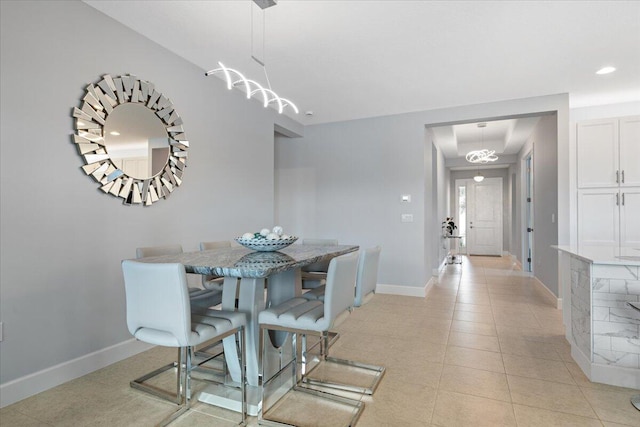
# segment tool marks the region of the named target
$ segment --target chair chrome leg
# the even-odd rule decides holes
[[[384,367],[367,364],[359,362],[331,357],[329,356],[330,338],[328,331],[321,334],[320,349],[320,357],[323,362],[328,362],[353,367],[371,372],[375,375],[372,383],[367,387],[360,387],[341,383],[325,381],[311,378],[303,375],[302,382],[308,384],[363,394],[372,395],[377,388],[385,372]],[[314,369],[319,366],[317,364]],[[307,374],[311,374],[310,370]]]

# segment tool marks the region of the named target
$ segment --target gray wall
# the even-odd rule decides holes
[[[0,315],[5,328],[0,350],[0,384],[13,380],[131,339],[125,324],[125,303],[120,261],[135,256],[135,247],[180,242],[186,250],[197,250],[199,241],[230,239],[242,233],[273,224],[274,201],[274,121],[300,132],[302,127],[246,99],[237,91],[227,91],[220,79],[203,76],[205,72],[93,9],[82,2],[26,1],[1,3],[1,226]],[[186,135],[190,140],[189,161],[183,183],[170,198],[148,207],[122,205],[120,200],[102,193],[95,182],[80,169],[83,162],[70,138],[73,133],[72,108],[79,105],[87,84],[98,81],[106,72],[114,75],[130,73],[149,81],[172,100],[184,121]]]
[[[560,229],[568,233],[569,220],[560,219],[559,206],[569,202],[568,196],[562,196],[558,189],[558,152],[555,139],[557,135],[558,124],[556,115],[546,115],[539,121],[526,143],[518,154],[518,162],[514,168],[517,189],[515,205],[516,233],[513,237],[514,245],[513,251],[521,262],[523,261],[522,244],[523,246],[522,231],[524,226],[524,195],[522,191],[523,181],[522,161],[533,148],[534,160],[533,164],[534,184],[534,275],[552,291],[556,296],[560,296],[558,288],[558,255],[556,250],[549,247],[560,240]],[[568,167],[563,165],[562,170],[568,174]]]
[[[305,127],[305,138],[285,140],[280,138],[276,140],[276,178],[278,185],[277,221],[292,233],[305,237],[318,237],[337,238],[340,242],[368,246],[381,245],[383,249],[380,262],[379,283],[415,286],[424,286],[430,273],[426,274],[425,257],[423,245],[424,221],[424,127],[416,127],[413,116],[405,115]],[[413,222],[403,224],[400,220],[402,213],[413,213]],[[413,198],[409,204],[401,202],[401,194],[410,194]]]
[[[554,150],[568,160],[569,146],[568,111],[568,95],[564,94],[475,105],[310,126],[306,127],[304,138],[277,141],[275,162],[278,194],[284,195],[277,202],[277,221],[291,225],[299,235],[336,237],[341,241],[364,245],[380,244],[383,248],[378,283],[413,287],[424,286],[430,278],[433,266],[439,266],[441,230],[443,193],[448,191],[446,175],[439,179],[438,164],[445,165],[436,149],[434,153],[426,128],[445,123],[497,119],[523,114],[557,112],[559,126],[555,129]],[[561,202],[552,204],[557,210],[556,221],[569,221],[569,172],[560,176],[549,170],[541,189],[551,185],[547,178],[558,177],[547,197],[555,197]],[[547,274],[550,288],[557,293],[557,265],[550,262]],[[414,213],[414,223],[401,223],[400,213]],[[401,194],[411,194],[413,198],[410,205],[400,203]],[[569,242],[569,230],[565,235],[557,236],[555,244]],[[544,253],[556,252],[550,248],[543,248]],[[552,244],[552,238],[539,243]],[[304,219],[295,218],[299,214],[306,214]]]

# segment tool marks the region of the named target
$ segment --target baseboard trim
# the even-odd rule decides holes
[[[376,294],[386,294],[406,296],[419,297],[424,298],[429,290],[433,285],[435,279],[432,277],[425,286],[421,287],[407,286],[384,284],[377,284],[376,289]]]
[[[551,304],[555,305],[556,309],[562,310],[562,298],[558,298],[545,284],[540,281],[537,277],[533,276],[534,281],[537,290],[541,292],[541,293]]]
[[[640,372],[638,369],[592,363],[591,366],[591,374],[590,381],[595,382],[633,389],[640,389]]]
[[[152,348],[154,346],[131,339],[97,351],[62,363],[8,382],[0,385],[0,409],[4,407],[36,394],[87,374]]]
[[[572,343],[571,350],[571,356],[580,367],[589,380],[593,382],[634,389],[640,389],[640,372],[638,369],[592,363],[588,357]]]

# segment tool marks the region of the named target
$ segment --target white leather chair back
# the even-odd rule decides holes
[[[355,306],[361,306],[365,296],[371,292],[375,291],[377,283],[379,261],[381,250],[381,246],[376,246],[376,247],[360,250],[360,252],[356,282],[355,299]]]
[[[223,248],[227,248],[231,247],[231,242],[229,241],[215,241],[211,242],[201,242],[200,245],[200,251],[216,249]]]
[[[181,245],[177,244],[171,245],[147,247],[136,248],[136,258],[140,258],[156,256],[167,255],[174,255],[183,253],[183,249]]]
[[[332,325],[338,315],[352,307],[354,302],[353,293],[357,273],[358,253],[353,253],[333,258],[330,263],[327,275],[327,281],[325,290],[324,309],[324,317],[330,321]]]
[[[185,271],[183,264],[171,263],[155,264],[124,260],[122,264],[125,284],[127,325],[131,334],[143,341],[158,345],[177,347],[183,347],[191,345],[191,311]]]

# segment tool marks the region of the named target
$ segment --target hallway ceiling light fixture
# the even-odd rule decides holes
[[[471,163],[486,163],[493,162],[499,159],[495,154],[495,150],[481,149],[483,150],[476,150],[468,152],[466,156],[466,160]]]
[[[223,74],[227,84],[227,88],[231,90],[235,87],[244,88],[248,100],[258,92],[262,97],[262,103],[265,108],[272,104],[277,105],[277,109],[279,114],[283,113],[285,107],[290,107],[297,115],[299,112],[297,106],[291,101],[285,98],[280,97],[272,90],[267,71],[264,58],[264,53],[265,37],[264,33],[265,26],[264,9],[268,8],[277,4],[275,0],[253,0],[253,2],[263,10],[263,33],[262,37],[263,51],[263,56],[261,61],[253,55],[253,9],[251,17],[251,31],[252,35],[251,46],[251,58],[262,67],[268,86],[268,88],[261,85],[254,80],[248,79],[239,71],[225,66],[222,62],[218,62],[219,68],[211,70],[204,74],[207,76],[219,73]]]
[[[484,176],[481,174],[479,170],[478,170],[477,174],[473,177],[474,181],[477,182],[482,182],[484,180]]]
[[[596,74],[601,75],[609,74],[617,70],[615,69],[617,68],[610,66],[605,66],[597,71]]]

